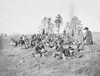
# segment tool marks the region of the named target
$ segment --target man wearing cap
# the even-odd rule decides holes
[[[88,27],[85,27],[84,31],[85,29],[86,31],[86,35],[84,39],[85,41],[86,39],[86,45],[90,45],[93,44],[92,34]]]

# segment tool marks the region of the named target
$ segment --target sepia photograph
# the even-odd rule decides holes
[[[0,0],[0,76],[100,76],[100,0]]]

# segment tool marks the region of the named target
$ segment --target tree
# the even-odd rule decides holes
[[[47,22],[48,26],[47,27],[47,31],[49,34],[53,33],[54,29],[54,25],[52,21],[51,23],[52,19],[50,18],[48,18]]]
[[[39,26],[39,27],[42,32],[45,31],[46,33],[46,29],[47,19],[49,18],[45,17],[44,17],[41,22],[43,24]]]
[[[81,21],[77,18],[79,17],[74,16],[71,20],[72,21],[67,22],[66,26],[65,27],[68,31],[69,29],[68,33],[70,33],[70,34],[75,40],[82,41],[83,37],[83,32],[82,31],[83,27]]]
[[[68,30],[71,30],[73,34],[73,37],[76,33],[79,34],[82,30],[83,28],[81,22],[78,18],[79,17],[74,16],[69,23],[68,21],[65,28]]]
[[[67,22],[65,26],[66,31],[67,29],[67,34],[71,36],[74,36],[73,26],[71,26],[71,22]]]
[[[56,20],[54,21],[58,30],[58,34],[59,33],[61,24],[62,24],[62,18],[60,14],[59,13],[56,17]]]
[[[53,20],[49,17],[48,19],[48,17],[44,17],[42,21],[41,20],[42,26],[41,24],[40,29],[42,32],[42,34],[44,30],[46,34],[47,32],[48,34],[53,33],[53,27],[54,25],[51,21]]]
[[[65,26],[65,28],[67,31],[68,33],[72,28],[70,24],[70,22],[67,22]]]
[[[81,21],[77,18],[79,17],[74,16],[71,21],[72,31],[73,29],[73,35],[75,39],[75,41],[78,40],[80,42],[84,41],[83,40],[83,32],[82,31],[83,27]]]
[[[79,21],[78,17],[74,16],[71,21],[71,25],[73,30],[75,33],[80,29],[82,28],[81,24],[82,26],[80,19]]]

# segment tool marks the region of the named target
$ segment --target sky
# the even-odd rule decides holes
[[[39,26],[41,25],[41,21],[46,15],[46,17],[50,17],[54,20],[57,14],[60,14],[62,16],[64,24],[65,25],[68,20],[69,22],[71,18],[71,14],[78,17],[81,21],[84,27],[86,26],[90,28],[91,31],[96,32],[100,32],[100,14],[100,0],[0,0],[0,33],[13,34],[19,33],[20,34],[39,33]],[[71,8],[73,8],[72,13],[71,12]]]

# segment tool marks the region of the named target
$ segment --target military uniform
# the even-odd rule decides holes
[[[86,32],[86,36],[85,36],[84,40],[86,40],[86,45],[90,45],[93,44],[92,34],[91,31],[87,30]]]

